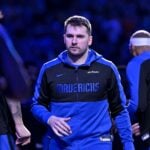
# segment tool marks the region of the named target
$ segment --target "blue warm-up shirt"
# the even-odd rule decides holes
[[[128,113],[125,108],[126,100],[120,80],[120,76],[114,64],[111,62],[103,58],[101,55],[90,49],[87,60],[84,65],[75,66],[68,61],[67,56],[67,51],[62,52],[57,58],[44,64],[40,72],[37,82],[33,99],[32,111],[35,117],[45,123],[47,123],[48,118],[52,115],[60,117],[71,117],[71,119],[67,122],[72,130],[72,134],[68,136],[60,137],[64,140],[69,142],[76,139],[85,138],[94,135],[99,136],[99,137],[106,134],[110,134],[112,125],[111,115],[113,117],[118,130],[125,147],[131,150],[133,140],[132,139],[131,126],[129,118]]]

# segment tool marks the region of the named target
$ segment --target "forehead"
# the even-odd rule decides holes
[[[74,26],[69,24],[66,29],[66,34],[88,34],[87,29],[86,27],[82,25],[80,26]]]

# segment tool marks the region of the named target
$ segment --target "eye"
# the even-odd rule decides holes
[[[84,35],[77,35],[78,38],[84,38]]]
[[[66,34],[67,39],[68,38],[72,38],[74,36],[71,34]]]

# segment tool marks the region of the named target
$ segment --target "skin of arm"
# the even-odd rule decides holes
[[[15,47],[12,40],[4,26],[0,23],[0,38],[1,50],[0,57],[1,67],[3,74],[6,79],[8,83],[8,86],[11,92],[10,96],[6,95],[7,98],[6,99],[7,102],[15,124],[16,134],[17,139],[16,140],[16,144],[26,145],[26,144],[30,143],[31,139],[31,134],[27,128],[25,126],[22,119],[21,104],[21,100],[22,98],[26,98],[29,96],[31,88],[30,90],[30,86],[31,87],[30,83],[30,78],[24,66],[24,63],[21,57],[15,48]],[[0,12],[0,19],[4,17],[1,11]]]
[[[13,99],[7,98],[7,100],[6,100],[9,107],[10,111],[12,115],[13,120],[14,120],[16,132],[16,144],[18,144],[25,145],[30,143],[31,139],[31,135],[30,131],[26,128],[23,122],[22,118],[21,105],[20,100]]]

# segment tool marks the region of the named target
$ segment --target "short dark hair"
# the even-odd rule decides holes
[[[66,19],[66,21],[64,23],[64,32],[66,32],[66,29],[69,24],[73,26],[85,26],[87,29],[88,34],[91,35],[92,33],[92,29],[90,21],[86,18],[82,16],[75,15],[73,16],[72,16]]]

